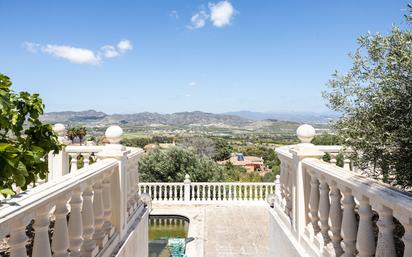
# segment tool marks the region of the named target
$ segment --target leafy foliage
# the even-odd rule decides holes
[[[140,159],[139,164],[139,170],[142,181],[153,182],[179,182],[183,181],[186,174],[190,175],[192,181],[202,182],[209,181],[223,181],[223,167],[207,157],[198,155],[192,151],[178,147],[174,147],[169,149],[161,150],[157,148],[148,152],[145,156]]]
[[[0,74],[0,177],[0,193],[4,195],[13,195],[12,187],[13,183],[25,190],[29,183],[35,183],[37,178],[45,179],[48,172],[48,167],[44,157],[51,151],[57,152],[61,147],[50,125],[42,123],[39,118],[43,111],[44,106],[38,94],[30,94],[26,92],[14,93],[10,88],[12,83],[7,76]]]
[[[358,40],[359,48],[352,56],[353,66],[346,74],[335,73],[333,77],[328,84],[329,90],[323,94],[328,101],[331,109],[342,113],[342,117],[334,124],[339,136],[343,141],[345,145],[353,150],[352,157],[358,166],[365,169],[372,176],[381,178],[386,182],[406,187],[412,186],[412,62],[412,35],[409,22],[406,28],[393,27],[388,35],[383,35],[379,33],[361,36]]]
[[[231,146],[227,141],[227,140],[220,138],[214,138],[213,141],[214,141],[215,151],[214,155],[212,157],[213,160],[218,161],[222,161],[230,158],[232,151],[233,153],[233,149]]]
[[[340,139],[338,135],[326,133],[322,133],[321,135],[316,135],[313,139],[311,143],[315,144],[316,145],[341,145]]]

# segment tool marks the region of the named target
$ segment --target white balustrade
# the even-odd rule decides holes
[[[275,183],[261,183],[239,182],[190,182],[186,176],[186,182],[178,183],[139,182],[139,193],[148,193],[154,202],[173,203],[186,201],[190,202],[203,203],[228,202],[244,202],[248,201],[253,202],[266,202],[268,195],[275,193]],[[185,190],[188,190],[188,196]],[[184,199],[185,195],[188,199]]]
[[[355,170],[350,160],[343,158],[344,168],[335,166],[337,153],[342,152],[342,148],[334,146],[314,146],[309,143],[310,133],[306,133],[305,140],[300,144],[278,148],[276,151],[281,162],[281,168],[278,189],[274,209],[280,219],[291,231],[292,240],[299,244],[313,256],[318,256],[371,257],[396,256],[398,250],[395,243],[394,218],[399,221],[398,226],[403,226],[405,232],[402,238],[404,246],[403,257],[412,257],[412,197],[373,180],[348,171]],[[329,153],[332,158],[330,164],[321,160],[324,153]],[[380,218],[376,223],[378,227],[378,233],[376,233],[373,217],[377,214]],[[300,218],[302,222],[294,221],[293,217]],[[295,186],[302,184],[302,188]]]
[[[107,257],[113,255],[113,250],[121,246],[133,227],[139,222],[142,215],[147,215],[148,209],[143,206],[127,211],[127,205],[122,203],[133,202],[137,204],[139,200],[138,169],[137,164],[138,158],[144,152],[140,149],[119,147],[116,143],[87,150],[87,146],[68,146],[64,147],[67,158],[61,158],[63,154],[48,156],[52,162],[49,167],[57,170],[49,181],[36,187],[30,188],[20,195],[2,200],[0,207],[0,240],[9,235],[11,239],[3,241],[8,243],[10,255],[12,257],[25,257],[31,252],[30,256],[39,257],[81,257],[93,257],[97,255]],[[67,172],[69,165],[68,155],[72,155],[72,172],[61,173],[66,169],[55,165],[66,165]],[[83,168],[77,169],[77,157],[80,153],[85,159]],[[92,164],[87,162],[93,153],[98,153],[100,161]],[[34,232],[29,239],[26,233],[31,224]],[[33,240],[32,251],[27,251],[27,245]],[[119,140],[117,135],[114,141]]]

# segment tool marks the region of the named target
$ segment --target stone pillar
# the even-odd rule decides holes
[[[69,160],[68,155],[65,150],[65,144],[66,146],[69,142],[65,137],[66,129],[65,131],[65,126],[62,124],[58,123],[53,126],[53,131],[58,135],[58,139],[59,141],[62,145],[62,149],[59,153],[55,154],[51,151],[48,155],[48,168],[49,172],[48,179],[50,181],[54,180],[60,177],[69,173]]]
[[[306,225],[306,221],[305,194],[305,189],[308,185],[307,181],[308,175],[302,170],[302,161],[307,158],[315,158],[319,159],[325,154],[318,150],[311,142],[315,135],[315,130],[311,125],[305,124],[300,126],[297,130],[297,135],[301,143],[292,148],[290,151],[293,157],[293,165],[290,176],[292,176],[292,185],[290,194],[292,195],[292,212],[293,226],[298,235],[302,234]]]
[[[185,176],[184,185],[184,200],[185,202],[189,202],[190,200],[190,189],[191,185],[190,187],[191,182],[190,177],[187,173]]]
[[[105,131],[105,136],[109,143],[105,145],[105,149],[98,153],[96,155],[98,159],[116,159],[119,165],[115,168],[111,183],[111,188],[112,218],[113,224],[116,230],[119,231],[120,237],[123,238],[126,234],[128,215],[127,209],[128,199],[128,186],[127,188],[128,178],[126,168],[128,151],[124,146],[120,144],[121,138],[122,140],[123,130],[118,126],[111,126]]]

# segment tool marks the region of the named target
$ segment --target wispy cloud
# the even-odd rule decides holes
[[[124,53],[128,51],[133,49],[133,47],[130,41],[126,39],[124,39],[120,41],[117,45],[118,50],[122,53]]]
[[[192,81],[187,84],[190,86],[196,86],[198,83],[196,81]]]
[[[205,26],[209,19],[213,26],[220,28],[225,26],[230,25],[234,15],[235,15],[236,11],[233,6],[229,1],[225,0],[215,3],[208,3],[208,10],[205,10],[205,7],[203,6],[200,7],[201,10],[197,12],[191,17],[190,24],[187,28],[192,30],[199,29]]]
[[[42,52],[61,58],[69,60],[71,62],[81,64],[91,64],[96,65],[100,63],[102,59],[98,56],[92,51],[88,49],[79,48],[71,47],[72,46],[56,45],[49,44],[41,48]]]
[[[210,14],[210,18],[214,26],[218,27],[222,27],[230,24],[231,20],[235,13],[235,11],[231,3],[227,1],[221,1],[216,4],[210,3],[209,4]]]
[[[179,15],[177,11],[176,10],[172,10],[171,12],[170,10],[169,16],[177,20],[178,18],[179,20]]]
[[[204,27],[206,23],[206,21],[209,17],[209,15],[204,11],[202,10],[194,14],[191,18],[191,24],[187,27],[190,29],[198,29]]]
[[[106,45],[102,47],[101,46],[101,50],[100,48],[102,55],[106,58],[113,58],[118,56],[119,54],[119,53],[115,47],[110,45]]]
[[[98,65],[102,63],[104,59],[114,58],[119,56],[133,49],[131,42],[125,39],[119,42],[117,46],[107,45],[101,47],[99,51],[95,52],[92,50],[84,48],[80,48],[66,45],[61,45],[49,44],[43,45],[31,42],[25,42],[23,45],[26,50],[33,53],[39,52],[51,55],[60,58],[65,59],[73,63],[79,64],[83,64]]]

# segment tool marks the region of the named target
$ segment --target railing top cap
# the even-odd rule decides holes
[[[297,134],[297,136],[301,142],[302,143],[310,143],[314,137],[316,133],[314,127],[308,124],[304,124],[298,127],[296,132]]]

